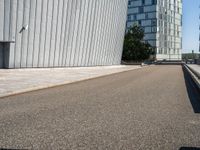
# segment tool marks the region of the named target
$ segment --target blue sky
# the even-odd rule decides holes
[[[186,52],[191,52],[191,50],[195,50],[193,51],[198,52],[199,46],[198,42],[199,36],[199,23],[200,25],[199,17],[200,11],[199,7],[200,3],[200,0],[183,0],[183,53]]]

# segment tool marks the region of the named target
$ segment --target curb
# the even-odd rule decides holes
[[[146,67],[148,66],[142,66],[144,67],[132,68],[125,70],[116,72],[108,73],[107,73],[103,75],[98,75],[91,77],[87,77],[83,79],[74,80],[70,81],[65,81],[61,83],[47,84],[35,87],[32,87],[16,91],[5,93],[7,94],[2,94],[0,95],[0,99],[8,97],[17,95],[31,92],[36,91],[42,90],[50,88],[53,88],[66,85],[75,83],[85,81],[99,78],[111,75],[127,72],[129,71],[141,69]]]
[[[200,78],[199,74],[188,66],[187,65],[183,65],[185,69],[190,75],[191,76],[193,81],[194,81],[197,86],[199,91],[200,91]]]

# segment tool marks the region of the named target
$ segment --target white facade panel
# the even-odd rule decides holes
[[[127,9],[128,0],[5,0],[0,0],[0,15],[2,19],[0,21],[0,44],[3,42],[8,42],[9,46],[8,54],[9,56],[8,63],[3,66],[8,68],[43,67],[56,67],[79,66],[88,66],[105,65],[120,64],[121,60],[122,51],[125,28]],[[1,47],[1,54],[6,49]],[[0,66],[5,63],[1,62]],[[141,5],[140,1],[137,5]]]

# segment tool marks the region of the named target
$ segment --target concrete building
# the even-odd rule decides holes
[[[129,0],[128,5],[128,12],[127,29],[131,27],[133,24],[137,24],[144,28],[145,36],[144,40],[149,43],[156,48],[156,56],[157,60],[164,60],[162,59],[171,60],[181,60],[182,38],[182,0]]]
[[[116,65],[121,63],[122,51],[126,20],[128,0],[0,0],[0,68],[15,68],[48,67],[84,66],[111,65]]]

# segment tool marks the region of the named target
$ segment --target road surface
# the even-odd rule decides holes
[[[188,150],[192,147],[200,148],[200,96],[190,79],[183,71],[181,66],[154,66],[112,75],[104,77],[76,83],[54,88],[37,91],[0,99],[0,148],[5,149],[7,148],[12,149],[73,149],[98,149],[102,150],[109,149],[117,150],[120,149],[125,150],[129,149],[132,150],[139,149],[143,150],[148,149],[157,150]]]

